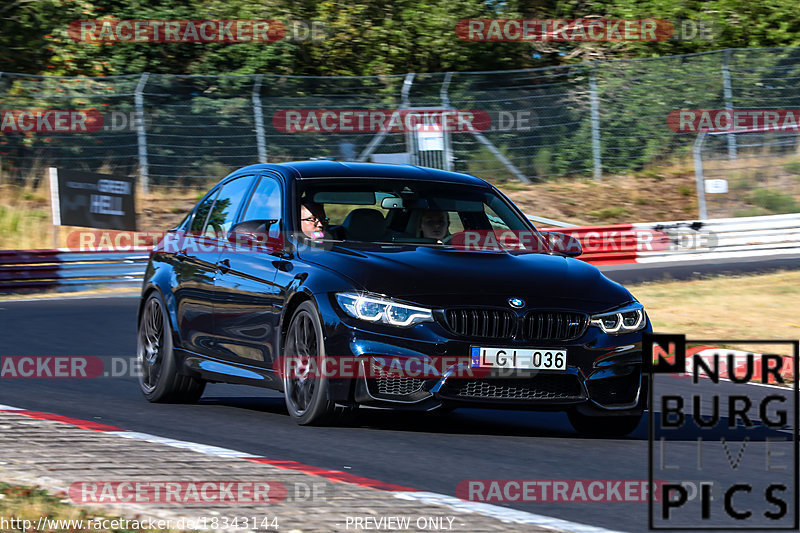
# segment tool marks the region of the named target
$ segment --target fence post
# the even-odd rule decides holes
[[[253,87],[252,99],[258,155],[259,163],[268,163],[263,117],[263,110],[260,96],[260,92],[263,74],[258,74]]]
[[[702,221],[708,219],[705,193],[703,164],[701,151],[706,132],[701,131],[696,138],[693,148],[693,154],[696,178],[696,183],[697,191],[699,216]]]
[[[453,171],[453,162],[454,158],[452,151],[450,134],[443,126],[444,145],[444,154],[443,152],[445,170],[449,171]],[[442,107],[447,110],[451,110],[448,91],[452,76],[452,72],[447,72],[445,74],[440,92],[440,99]],[[444,118],[442,121],[444,127]]]
[[[722,69],[723,81],[723,94],[725,102],[725,106],[729,119],[729,124],[733,124],[733,114],[732,91],[729,67],[729,60],[731,49],[727,49],[723,51]],[[737,143],[735,134],[731,133],[727,135],[729,160],[737,160]]]
[[[589,78],[590,90],[591,126],[594,180],[602,181],[602,166],[600,138],[599,100],[598,96],[596,74],[596,65],[593,61],[591,68],[591,73]]]
[[[145,72],[142,75],[136,87],[134,96],[136,112],[136,122],[138,149],[140,178],[141,181],[143,194],[148,194],[149,190],[149,173],[148,162],[147,145],[144,116],[143,91],[149,77],[149,73]]]

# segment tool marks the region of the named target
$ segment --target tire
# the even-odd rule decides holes
[[[158,291],[152,291],[145,302],[138,326],[137,343],[137,360],[139,364],[139,383],[140,389],[148,401],[155,403],[196,403],[202,395],[206,382],[193,377],[181,375],[178,371],[173,348],[171,327],[163,299]]]
[[[315,375],[301,375],[302,371],[310,368],[321,369],[325,358],[324,338],[320,319],[312,302],[306,301],[299,305],[291,319],[287,332],[283,353],[283,374],[285,403],[290,416],[298,425],[322,425],[335,421],[340,413],[330,399],[328,378],[321,372],[317,371]]]
[[[643,412],[635,415],[612,416],[596,415],[585,415],[573,409],[567,412],[569,420],[574,429],[580,434],[591,437],[622,437],[628,435],[636,429],[640,422],[643,416]]]

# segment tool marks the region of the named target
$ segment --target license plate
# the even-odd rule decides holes
[[[563,349],[541,348],[520,349],[514,348],[471,347],[471,368],[498,368],[540,370],[550,370],[565,371],[567,367],[567,351]]]

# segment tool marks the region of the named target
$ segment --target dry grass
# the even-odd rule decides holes
[[[691,219],[698,217],[694,168],[689,159],[672,163],[664,163],[629,175],[606,175],[601,182],[585,178],[565,178],[527,185],[508,179],[497,184],[524,212],[580,225],[613,224],[635,222],[656,222]],[[709,177],[727,177],[731,191],[724,195],[706,195],[712,217],[762,215],[795,211],[800,207],[800,158],[793,154],[783,156],[752,154],[743,156],[737,161],[709,161],[706,170]],[[0,249],[52,248],[53,244],[50,209],[49,186],[47,180],[28,180],[26,187],[0,185]],[[153,188],[149,195],[137,194],[137,228],[144,231],[159,231],[174,227],[212,185],[207,183],[190,188]],[[59,244],[65,246],[67,233],[77,228],[61,227],[59,231]]]
[[[41,180],[37,187],[29,182],[26,186],[0,185],[0,250],[9,249],[47,249],[57,247],[66,246],[68,233],[85,228],[62,226],[57,228],[57,236],[54,240],[53,231],[49,185]],[[156,189],[146,196],[137,191],[136,205],[138,229],[142,231],[155,231],[169,229],[182,220],[208,188],[192,188],[190,189]]]
[[[22,249],[39,248],[41,243],[52,242],[51,215],[49,190],[42,186],[36,188],[31,185],[20,187],[6,185],[0,188],[0,249]]]
[[[591,180],[563,179],[529,185],[508,181],[498,186],[527,213],[543,216],[578,224],[608,224],[626,222],[684,219],[696,216],[696,202],[693,195],[684,194],[690,187],[693,192],[693,170],[683,164],[648,171],[637,176],[608,176],[600,183]],[[46,180],[39,180],[35,187],[32,180],[25,186],[0,185],[0,249],[23,249],[52,248],[54,244],[51,216],[49,185]],[[147,196],[137,192],[137,226],[140,231],[158,231],[168,229],[178,223],[208,189],[210,185],[187,189],[168,188],[154,189]],[[58,246],[65,246],[68,233],[79,228],[61,226],[58,230]]]
[[[698,217],[697,204],[694,192],[695,188],[694,170],[688,163],[681,163],[649,169],[634,175],[605,176],[601,182],[590,179],[561,179],[529,185],[508,182],[500,186],[504,193],[526,213],[582,225],[613,224],[629,222],[640,222],[690,219]]]
[[[645,307],[657,333],[684,333],[688,339],[800,339],[800,321],[796,309],[797,302],[800,297],[800,271],[786,271],[771,274],[709,278],[693,281],[682,281],[649,283],[628,287]],[[764,345],[759,346],[747,345],[746,349],[759,352],[790,354],[789,348]]]
[[[48,517],[53,520],[81,520],[85,522],[96,518],[108,518],[113,521],[115,519],[103,513],[67,504],[60,498],[49,494],[43,490],[23,486],[0,483],[0,516],[11,524],[11,519],[28,520],[32,521],[34,527],[30,531],[37,527],[40,517]],[[178,530],[123,529],[93,528],[88,529],[85,524],[83,531],[91,530],[101,533],[160,531],[162,533]],[[77,531],[73,528],[57,528],[51,527],[40,530],[50,532],[65,532]],[[21,529],[12,529],[7,531],[21,531]]]

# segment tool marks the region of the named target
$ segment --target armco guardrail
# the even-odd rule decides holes
[[[692,221],[606,225],[597,226],[548,228],[543,231],[556,231],[574,236],[581,242],[584,252],[581,259],[600,267],[617,264],[670,262],[697,259],[726,259],[793,254],[800,254],[800,214]],[[96,286],[138,286],[141,282],[149,251],[141,249],[129,252],[78,252],[61,249],[48,250],[0,251],[0,292],[13,292],[19,290],[58,288],[66,290]]]
[[[795,214],[719,219],[714,219],[703,221],[684,221],[653,224],[634,224],[638,228],[648,228],[666,235],[673,244],[668,249],[654,251],[644,250],[638,252],[636,263],[651,263],[667,261],[699,259],[719,259],[775,256],[800,253],[800,212]]]
[[[145,251],[129,252],[76,252],[57,249],[55,250],[22,250],[0,251],[0,292],[14,292],[24,290],[60,288],[83,288],[97,286],[140,286],[149,253]]]
[[[543,231],[554,231],[572,235],[581,241],[584,251],[583,259],[598,266],[631,263],[652,263],[701,259],[727,259],[786,255],[800,253],[800,213],[768,216],[716,219],[701,221],[692,220],[655,223],[642,223],[569,228],[547,228]]]

